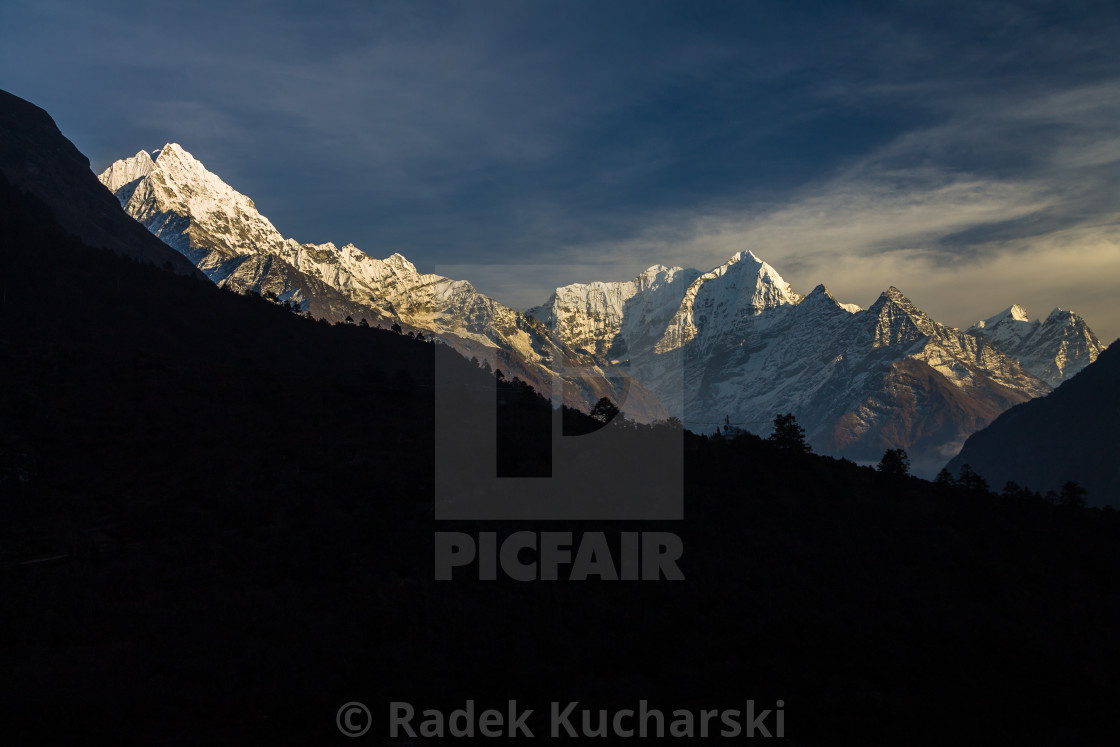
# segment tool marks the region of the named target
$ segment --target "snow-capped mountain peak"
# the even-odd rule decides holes
[[[851,314],[864,310],[860,306],[856,304],[840,302],[828,289],[824,284],[818,284],[801,302],[802,305],[810,302],[815,304],[818,303],[837,307]]]
[[[672,282],[678,273],[684,272],[684,268],[677,266],[670,267],[660,264],[656,264],[649,267],[637,276],[636,281],[645,286],[653,285],[659,281],[664,282]]]
[[[681,347],[700,335],[703,339],[700,347],[705,348],[726,336],[738,337],[749,318],[785,304],[797,304],[801,299],[775,269],[748,250],[734,255],[725,263],[698,277],[690,284],[672,321],[657,344],[658,352],[664,352]]]
[[[1018,322],[1030,322],[1029,316],[1025,308],[1017,304],[1013,305],[993,316],[976,323],[975,328],[981,328],[990,330],[1001,325]]]
[[[789,286],[773,267],[748,250],[739,252],[733,255],[723,264],[711,271],[718,276],[739,272],[747,273],[789,291]]]
[[[1031,320],[1023,307],[1016,304],[994,316],[977,323],[967,331],[990,342],[1007,354],[1018,359],[1027,370],[1046,381],[1052,386],[1056,386],[1094,361],[1104,348],[1081,317],[1068,310],[1056,308],[1043,320]]]
[[[421,272],[399,252],[377,260],[353,244],[305,243],[283,237],[248,197],[236,191],[175,142],[166,144],[151,158],[146,151],[115,163],[98,177],[118,197],[126,211],[164,241],[188,257],[217,284],[274,298],[333,321],[366,319],[367,323],[393,323],[436,336],[463,354],[489,358],[511,377],[517,376],[546,392],[557,374],[571,384],[563,389],[567,404],[587,407],[604,395],[623,402],[620,392],[628,390],[629,415],[644,419],[664,416],[664,409],[638,382],[608,382],[594,360],[584,360],[579,352],[557,345],[547,331],[524,315],[476,292],[470,283]],[[580,361],[577,374],[550,369],[557,351],[563,360]]]
[[[252,200],[233,189],[177,143],[167,143],[157,150],[154,160],[143,150],[131,158],[116,162],[98,177],[119,199],[126,211],[167,243],[197,263],[210,256],[211,262],[199,268],[208,273],[216,266],[214,260],[262,253],[280,254],[285,241],[270,221],[258,212]]]
[[[399,253],[394,253],[382,261],[391,267],[411,275],[418,274],[415,265],[408,261],[404,256]],[[356,251],[356,247],[352,244],[348,244],[347,247]]]
[[[109,190],[115,193],[122,188],[147,176],[155,167],[153,160],[147,151],[141,150],[133,158],[119,160],[109,167],[107,171],[102,174],[102,181]]]
[[[574,283],[556,289],[546,303],[527,311],[528,315],[542,322],[563,340],[575,347],[605,355],[614,360],[627,357],[630,348],[651,337],[656,340],[679,307],[680,300],[689,285],[699,273],[693,270],[657,264],[649,267],[631,281]]]
[[[877,302],[874,306],[889,303],[893,303],[900,304],[912,307],[912,302],[896,287],[892,285],[882,292]]]
[[[891,286],[883,292],[867,311],[868,318],[874,319],[874,343],[875,347],[914,343],[924,337],[936,337],[939,333],[936,323],[916,306],[896,287]]]
[[[838,307],[850,312],[852,304],[844,304],[840,303],[824,284],[818,284],[811,292],[802,299],[801,305],[814,305],[819,304]]]

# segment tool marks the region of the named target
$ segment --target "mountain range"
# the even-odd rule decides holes
[[[177,144],[170,143],[151,154],[145,151],[111,165],[99,178],[132,217],[191,261],[216,284],[241,292],[254,292],[292,305],[300,311],[335,322],[364,320],[372,325],[400,325],[401,329],[431,335],[468,357],[478,357],[510,377],[519,377],[544,393],[557,389],[566,403],[587,409],[601,397],[630,398],[638,414],[648,421],[666,416],[662,406],[640,384],[602,370],[597,359],[567,348],[536,320],[477,292],[469,282],[423,273],[399,253],[377,260],[351,245],[301,243],[281,235],[249,198],[235,191]]]
[[[1032,354],[1025,363],[989,337],[940,324],[919,309],[896,288],[888,288],[867,310],[840,302],[821,284],[804,298],[792,290],[775,269],[751,253],[743,252],[706,274],[679,268],[652,268],[630,283],[593,283],[560,287],[546,305],[530,310],[565,341],[626,362],[632,375],[669,403],[684,409],[686,425],[705,432],[724,423],[763,433],[776,413],[794,412],[816,449],[861,460],[876,460],[888,447],[909,449],[920,472],[931,473],[955,453],[963,439],[1012,405],[1050,392],[1050,384],[1041,377],[1060,364],[1069,375],[1095,359],[1102,347],[1077,315],[1068,315],[1070,329],[1063,335],[1051,325],[1018,349]],[[665,356],[681,355],[684,385],[660,380]]]
[[[233,189],[180,146],[170,143],[115,162],[98,177],[128,213],[222,287],[259,293],[331,321],[363,319],[425,333],[469,356],[483,357],[546,392],[562,380],[565,402],[585,407],[601,396],[612,397],[632,419],[648,421],[674,415],[698,432],[736,428],[765,433],[776,413],[793,412],[816,450],[861,461],[876,461],[886,448],[907,448],[918,474],[931,475],[958,451],[965,439],[1012,406],[1044,395],[1094,361],[1104,348],[1080,316],[1060,308],[1033,322],[1018,305],[964,330],[938,323],[892,286],[867,309],[837,300],[823,284],[802,297],[772,267],[747,250],[709,271],[654,265],[630,281],[578,283],[557,288],[545,303],[522,313],[480,293],[468,282],[422,273],[400,253],[378,260],[352,245],[302,243],[282,236],[249,198]]]

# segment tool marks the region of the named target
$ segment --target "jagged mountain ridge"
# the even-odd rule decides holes
[[[677,311],[684,292],[700,274],[697,270],[653,265],[631,281],[575,284],[557,288],[546,303],[526,312],[552,328],[563,329],[571,345],[606,356],[613,361],[626,357],[628,348],[659,339]]]
[[[1017,304],[996,315],[980,322],[967,330],[972,334],[984,337],[1009,355],[1018,359],[1025,368],[1054,387],[1073,376],[1096,360],[1105,347],[1079,315],[1057,307],[1044,319],[1031,321],[1025,309]]]
[[[929,475],[955,453],[964,439],[1011,406],[1049,392],[1052,386],[1041,376],[1061,368],[1067,376],[1080,361],[1095,359],[1096,348],[1088,344],[1064,361],[1051,360],[1061,352],[1053,341],[1077,336],[1084,320],[1070,314],[1066,333],[1055,323],[1047,335],[1032,334],[1012,350],[1030,361],[1030,369],[1008,351],[1009,343],[972,330],[962,331],[934,321],[892,286],[868,309],[840,302],[821,284],[805,298],[794,292],[775,270],[750,252],[741,252],[709,273],[653,267],[629,283],[574,284],[556,290],[546,305],[530,310],[562,339],[586,347],[595,343],[595,330],[607,330],[599,349],[608,349],[692,428],[709,431],[726,421],[756,432],[766,432],[775,413],[794,412],[817,450],[864,460],[876,460],[886,448],[908,448],[919,471]],[[688,280],[675,286],[676,299],[666,296],[667,283],[656,284],[669,273]]]
[[[750,252],[740,252],[709,272],[654,265],[630,281],[575,284],[557,288],[547,302],[523,315],[476,292],[470,283],[421,273],[399,253],[375,260],[352,245],[304,244],[283,237],[246,196],[233,190],[180,147],[171,143],[150,156],[146,151],[115,163],[99,177],[131,214],[172,246],[191,257],[215,282],[242,290],[268,290],[335,318],[362,315],[437,334],[468,356],[504,351],[506,369],[541,386],[562,360],[602,372],[601,365],[616,364],[640,384],[584,389],[584,403],[600,394],[621,400],[629,414],[671,413],[701,431],[727,421],[764,433],[776,412],[796,413],[817,450],[864,460],[877,459],[885,448],[907,447],[920,469],[933,470],[953,454],[965,438],[1011,406],[1048,392],[1052,384],[1095,358],[1100,346],[1079,316],[1056,316],[1028,330],[1000,325],[1000,315],[965,332],[937,323],[892,287],[869,309],[839,302],[822,285],[803,298],[772,267]],[[1022,311],[1005,312],[1018,325]]]
[[[557,343],[549,331],[536,320],[480,294],[468,282],[422,273],[399,253],[377,260],[351,245],[301,243],[281,235],[249,198],[233,189],[177,144],[169,143],[151,155],[145,151],[115,162],[98,177],[133,217],[164,242],[187,257],[215,283],[241,291],[269,292],[317,316],[340,322],[347,316],[431,333],[465,355],[488,359],[510,376],[518,376],[543,391],[550,391],[555,376],[565,381],[563,397],[567,403],[586,408],[601,396],[628,400],[630,416],[645,420],[664,417],[664,409],[640,384],[606,374],[597,358]]]

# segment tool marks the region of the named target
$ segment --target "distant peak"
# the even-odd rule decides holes
[[[855,313],[862,310],[858,305],[843,303],[838,300],[827,288],[824,284],[818,284],[804,299],[801,303],[820,304],[824,304],[838,308],[851,313]]]
[[[909,301],[901,291],[896,287],[892,285],[881,294],[883,296],[893,301],[899,302],[900,301]]]
[[[903,306],[913,306],[913,303],[896,287],[892,285],[880,294],[879,298],[874,306],[879,307],[888,304]]]
[[[740,251],[734,255],[725,263],[714,271],[720,274],[727,273],[752,273],[763,279],[778,285],[788,285],[775,268],[759,258],[752,251]]]
[[[382,261],[395,268],[402,269],[412,273],[416,272],[415,266],[400,253],[394,253]]]
[[[806,296],[806,300],[822,298],[827,299],[833,302],[837,302],[835,298],[824,284],[819,284]]]
[[[1017,304],[1013,305],[985,321],[986,326],[991,326],[999,321],[1005,320],[1024,321],[1029,321],[1029,317],[1025,308]]]
[[[766,263],[750,250],[744,250],[736,253],[730,257],[727,264],[733,264],[746,261],[748,260],[757,265],[765,264]]]
[[[194,157],[177,143],[166,143],[163,147],[154,152],[156,155],[156,163],[165,162],[170,159],[188,162],[189,163],[199,163]]]
[[[126,186],[135,184],[154,170],[154,162],[146,150],[140,150],[132,157],[115,161],[112,165],[98,176],[102,184],[115,194]],[[125,199],[132,195],[130,190],[125,194]]]
[[[1025,308],[1017,304],[1013,305],[993,316],[978,322],[973,327],[977,329],[984,329],[989,330],[1001,325],[1006,326],[1010,323],[1014,326],[1018,326],[1023,323],[1030,323],[1029,316]]]
[[[635,280],[640,281],[653,282],[662,276],[666,282],[672,282],[678,274],[684,269],[678,266],[668,267],[661,264],[657,264],[649,267],[637,276]]]
[[[1068,319],[1075,316],[1071,311],[1063,309],[1059,307],[1055,307],[1050,313],[1047,318],[1048,320],[1055,319]]]

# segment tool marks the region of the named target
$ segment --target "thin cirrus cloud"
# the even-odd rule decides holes
[[[571,249],[583,261],[606,256],[619,277],[633,276],[652,255],[703,268],[717,264],[736,251],[750,249],[774,265],[803,293],[822,281],[840,298],[867,306],[887,285],[897,285],[936,317],[964,326],[1017,302],[1043,317],[1057,304],[1083,313],[1106,341],[1120,336],[1116,299],[1120,267],[1120,129],[1120,85],[1111,81],[1087,87],[1043,95],[1029,101],[1009,102],[996,98],[983,111],[965,110],[937,126],[913,130],[777,204],[736,206],[709,213],[674,215],[623,242]],[[1006,168],[1009,153],[974,155],[983,148],[1019,152],[1021,161],[1014,170]],[[965,169],[971,162],[987,167],[976,174]]]
[[[451,268],[511,306],[536,306],[560,282],[629,278],[652,263],[708,268],[747,248],[769,261],[803,293],[822,281],[841,299],[866,305],[892,283],[937,317],[962,326],[1018,301],[1040,316],[1059,304],[1083,313],[1103,338],[1120,336],[1120,304],[1116,304],[1120,62],[1116,57],[1120,11],[1108,4],[900,2],[887,11],[872,3],[697,4],[677,2],[280,3],[181,4],[12,0],[0,7],[0,65],[5,87],[48,109],[97,169],[139,150],[177,141],[256,203],[284,234],[303,241],[353,242],[375,256],[401,251],[425,270]]]

